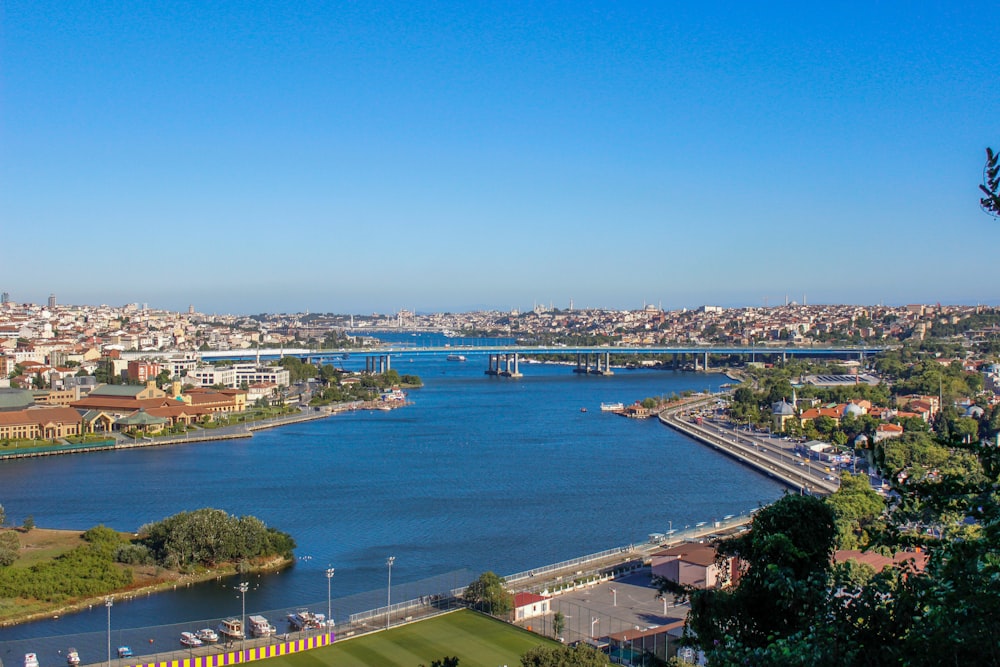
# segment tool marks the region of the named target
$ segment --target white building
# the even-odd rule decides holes
[[[235,367],[229,366],[219,367],[211,366],[201,366],[187,372],[183,377],[183,381],[195,386],[208,387],[219,385],[232,388],[237,387]]]
[[[291,386],[289,370],[279,366],[259,366],[255,364],[237,364],[235,367],[235,379],[237,387],[242,387],[244,382],[248,385],[268,383],[286,387]]]

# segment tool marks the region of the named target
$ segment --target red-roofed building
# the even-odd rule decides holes
[[[81,413],[71,408],[63,407],[33,407],[24,410],[5,412],[0,412],[0,439],[48,439],[61,438],[81,434]]]
[[[874,442],[878,442],[890,438],[899,438],[903,433],[903,427],[899,425],[888,423],[879,424],[874,435]]]
[[[708,589],[728,586],[733,582],[736,574],[734,559],[728,559],[720,564],[716,560],[717,551],[712,545],[693,542],[686,542],[651,555],[651,572],[654,577],[660,577],[676,583]]]
[[[925,569],[927,561],[927,554],[922,551],[909,552],[905,551],[898,552],[891,557],[884,556],[878,553],[870,551],[866,552],[855,550],[839,550],[834,553],[833,561],[837,563],[843,563],[851,560],[871,566],[876,572],[880,572],[888,566],[900,566],[905,563],[910,562],[914,571],[921,572]]]
[[[528,592],[519,592],[514,595],[514,604],[513,613],[515,622],[530,618],[543,615],[549,613],[549,598],[536,594]]]

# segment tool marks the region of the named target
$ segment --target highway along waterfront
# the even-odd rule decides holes
[[[408,393],[413,405],[389,412],[354,412],[256,433],[253,438],[2,462],[0,469],[0,500],[13,524],[31,515],[39,527],[84,529],[101,523],[122,531],[135,531],[143,524],[186,510],[212,506],[239,515],[254,515],[297,539],[297,565],[280,573],[254,577],[246,598],[246,613],[325,602],[327,593],[326,568],[334,566],[333,598],[387,588],[387,556],[395,556],[391,583],[395,586],[455,571],[513,573],[622,545],[647,541],[648,535],[743,513],[780,496],[785,486],[653,420],[627,420],[599,410],[602,402],[625,402],[685,391],[717,390],[726,376],[623,369],[608,377],[575,374],[563,365],[535,364],[523,366],[520,380],[486,376],[480,363],[409,359],[393,358],[393,369],[421,376],[426,386]],[[218,580],[148,597],[115,602],[113,627],[137,627],[239,614],[241,600],[232,580]],[[0,640],[104,630],[106,619],[103,605],[91,610],[0,630]]]

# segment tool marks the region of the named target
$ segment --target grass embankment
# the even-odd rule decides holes
[[[18,529],[5,529],[18,535],[20,550],[17,560],[9,567],[13,569],[25,569],[52,562],[76,549],[86,545],[82,531],[43,529],[36,528],[29,531]],[[124,598],[171,589],[179,585],[211,580],[236,573],[236,565],[229,564],[188,574],[155,566],[142,566],[115,564],[116,569],[130,569],[133,575],[131,584],[124,588],[114,590],[105,594],[117,598]],[[94,596],[68,597],[58,601],[51,601],[19,597],[0,597],[0,625],[9,625],[69,613],[102,603],[104,595]],[[280,569],[289,563],[283,559],[276,559],[253,568],[257,571]]]
[[[372,665],[383,667],[415,667],[421,664],[427,665],[446,656],[457,656],[461,667],[496,667],[500,665],[519,665],[521,654],[538,645],[557,645],[554,641],[471,611],[463,610],[350,640],[339,639],[331,646],[263,661],[260,667],[368,667]]]

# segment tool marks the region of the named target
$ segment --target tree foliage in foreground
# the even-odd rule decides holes
[[[579,644],[575,647],[561,646],[550,647],[546,646],[538,646],[531,649],[521,656],[521,667],[603,667],[610,664],[608,656],[585,644]]]
[[[984,173],[983,184],[979,186],[985,196],[980,201],[982,209],[989,214],[995,217],[1000,217],[1000,164],[998,164],[998,155],[993,152],[991,148],[986,147],[987,159],[984,169]]]
[[[288,534],[266,526],[261,520],[251,516],[235,517],[219,509],[204,508],[190,512],[182,512],[158,522],[145,525],[140,528],[138,543],[147,548],[157,563],[170,569],[194,566],[213,566],[220,563],[233,562],[276,556],[290,557],[296,544]]]
[[[787,496],[757,514],[748,533],[719,543],[720,554],[740,556],[744,564],[742,577],[733,589],[705,591],[668,584],[663,589],[691,598],[686,641],[703,649],[711,665],[751,664],[756,665],[1000,665],[1000,502],[1000,449],[990,445],[970,443],[962,454],[978,460],[974,475],[959,469],[945,473],[895,477],[893,503],[878,519],[886,524],[871,533],[872,546],[891,553],[918,546],[929,556],[922,572],[911,561],[879,571],[853,563],[834,565],[829,557],[838,538],[843,538],[845,525],[856,531],[878,509],[848,483],[846,496],[826,502],[807,497]]]

